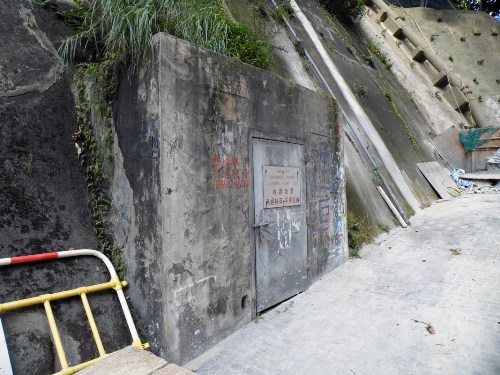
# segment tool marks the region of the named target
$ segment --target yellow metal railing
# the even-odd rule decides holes
[[[74,250],[66,252],[61,252],[57,253],[59,258],[81,255],[93,255],[103,259],[111,274],[111,278],[109,282],[74,289],[50,294],[45,294],[38,296],[0,304],[0,313],[3,312],[40,304],[44,306],[57,355],[61,366],[61,371],[55,375],[67,375],[72,374],[110,355],[106,353],[87,297],[88,293],[93,293],[105,290],[114,289],[117,293],[133,339],[132,345],[140,349],[145,349],[149,347],[149,344],[142,344],[139,338],[123,294],[122,288],[128,285],[126,281],[120,281],[114,270],[110,264],[109,260],[100,253],[94,255],[94,250]],[[99,357],[75,366],[69,366],[51,306],[51,301],[60,300],[80,296],[84,309],[99,355]],[[6,258],[0,259],[0,266],[5,265],[57,258],[56,256],[46,257],[37,256],[39,258],[31,260],[27,257],[23,261],[17,260],[22,257],[14,258]],[[12,262],[7,262],[6,259],[12,259]]]

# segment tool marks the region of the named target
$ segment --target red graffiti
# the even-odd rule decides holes
[[[249,184],[248,179],[248,165],[247,158],[248,157],[234,154],[228,155],[214,154],[211,158],[211,162],[212,168],[211,172],[212,178],[212,185],[214,189],[233,189],[248,188]]]

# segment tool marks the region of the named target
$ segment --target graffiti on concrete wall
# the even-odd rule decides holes
[[[336,149],[334,154],[334,165],[332,177],[332,188],[334,200],[333,212],[334,216],[335,244],[334,242],[336,263],[334,266],[343,262],[348,257],[346,213],[346,197],[345,186],[344,163],[343,155],[344,149],[344,138],[343,127],[340,122],[336,122],[335,126],[336,140]]]
[[[141,124],[140,133],[140,137],[146,141],[146,147],[144,147],[143,151],[138,154],[137,159],[142,160],[154,161],[155,162],[159,161],[160,153],[160,142],[158,126],[155,117],[149,121],[146,121]]]
[[[331,265],[335,266],[341,263],[346,255],[345,203],[344,174],[342,154],[343,150],[341,129],[336,129],[339,136],[336,139],[336,149],[333,149],[331,140],[326,137],[317,138],[308,142],[308,149],[310,176],[310,210],[310,217],[309,222],[311,247],[318,249],[320,248],[328,250],[328,257],[332,258]]]
[[[227,155],[216,153],[210,157],[211,165],[211,169],[212,185],[214,189],[223,189],[234,188],[232,189],[248,188],[249,184],[248,173],[248,158],[242,155],[232,154]]]
[[[310,183],[310,200],[309,204],[310,220],[310,237],[312,247],[330,249],[332,244],[332,235],[333,205],[331,197],[332,185],[333,154],[331,150],[330,144],[324,137],[325,141],[312,141],[308,143],[309,166],[312,171]]]

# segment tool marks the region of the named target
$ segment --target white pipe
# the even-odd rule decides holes
[[[403,219],[389,198],[384,191],[381,186],[378,186],[377,188],[379,192],[390,209],[396,217],[403,228],[407,228],[407,224]]]
[[[348,86],[325,49],[312,25],[294,0],[291,0],[291,5],[294,11],[294,15],[301,23],[313,43],[328,69],[333,78],[336,82],[358,121],[374,145],[389,173],[408,203],[415,212],[420,211],[420,206],[418,201],[401,173],[399,168],[380,136]]]
[[[5,335],[2,324],[1,319],[0,320],[0,375],[13,375],[10,359],[6,342],[5,337]]]
[[[58,258],[64,258],[80,256],[93,256],[98,258],[103,261],[106,266],[111,277],[117,276],[115,269],[108,257],[102,253],[96,250],[88,249],[80,249],[78,250],[70,250],[58,252]]]

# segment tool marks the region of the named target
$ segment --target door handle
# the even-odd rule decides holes
[[[261,222],[263,223],[255,224],[254,223],[253,228],[258,228],[269,225],[271,223],[267,222]]]

